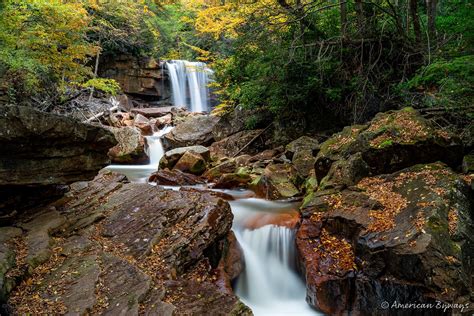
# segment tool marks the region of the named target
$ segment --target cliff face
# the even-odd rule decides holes
[[[100,65],[99,74],[102,77],[115,79],[121,86],[125,93],[139,97],[143,99],[154,100],[160,100],[168,98],[170,94],[169,86],[165,84],[163,72],[159,62],[152,58],[139,58],[125,55],[121,55],[110,58],[104,58]]]
[[[52,190],[59,185],[65,185],[73,182],[92,179],[100,169],[109,163],[108,150],[116,144],[113,134],[103,128],[81,123],[73,119],[67,117],[41,112],[29,107],[11,106],[0,106],[0,190],[1,194],[0,203],[2,210],[5,204],[15,204],[17,194],[27,197],[33,197],[36,193],[48,191],[47,195],[51,195]]]

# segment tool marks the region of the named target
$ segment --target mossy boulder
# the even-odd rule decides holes
[[[302,211],[303,219],[297,233],[297,246],[307,281],[308,301],[327,314],[342,314],[355,309],[362,314],[370,314],[379,307],[382,302],[402,302],[413,299],[420,303],[434,303],[438,300],[445,303],[472,304],[472,288],[471,277],[474,266],[474,233],[472,196],[467,183],[443,163],[417,165],[392,174],[363,178],[356,186],[342,190],[333,189],[315,192],[304,204]]]
[[[206,169],[206,163],[204,159],[203,159],[201,155],[193,151],[186,151],[183,155],[178,161],[172,169],[178,170],[196,175],[201,175]]]
[[[256,178],[253,188],[259,196],[272,200],[289,198],[294,197],[300,194],[300,192],[295,184],[297,179],[297,173],[293,166],[289,164],[271,164],[266,167],[262,176]]]
[[[437,161],[442,161],[452,166],[460,165],[463,150],[461,140],[455,135],[443,130],[435,128],[429,121],[424,118],[415,110],[411,108],[405,108],[401,110],[379,113],[368,125],[355,125],[344,128],[342,132],[336,134],[321,145],[321,149],[316,158],[315,168],[318,180],[322,179],[329,171],[333,162],[342,159],[347,159],[352,155],[359,152],[362,154],[362,158],[368,165],[372,174],[390,173],[419,163],[429,163]]]

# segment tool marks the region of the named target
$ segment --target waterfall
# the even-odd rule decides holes
[[[146,152],[150,160],[150,165],[154,166],[157,168],[159,163],[165,152],[161,140],[162,136],[169,132],[174,128],[171,126],[166,126],[161,130],[155,133],[151,136],[146,136],[146,140],[147,144]]]
[[[149,165],[110,165],[106,167],[106,169],[115,172],[123,174],[127,177],[129,181],[134,182],[146,182],[149,176],[158,169],[159,162],[163,156],[165,152],[161,140],[162,136],[166,134],[171,131],[175,127],[167,126],[150,136],[146,136],[146,144],[147,142],[146,152],[150,160]]]
[[[186,107],[193,112],[202,112],[210,110],[209,90],[208,85],[210,81],[209,77],[213,73],[204,62],[193,62],[182,60],[173,60],[165,63],[168,70],[171,81],[171,85],[174,105],[180,107]]]
[[[271,214],[283,212],[290,207],[295,206],[290,203],[282,203],[251,198],[229,202],[235,217],[234,218],[234,231],[244,253],[245,269],[239,277],[235,289],[242,301],[250,307],[256,316],[285,315],[320,315],[305,302],[306,292],[305,285],[296,272],[295,231],[287,227],[272,225],[266,225],[253,230],[245,228],[245,222],[253,216],[264,213]]]

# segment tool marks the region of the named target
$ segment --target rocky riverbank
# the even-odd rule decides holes
[[[255,220],[248,227],[257,228],[269,223],[295,229],[299,268],[306,283],[308,304],[330,315],[359,314],[387,315],[394,311],[379,308],[383,302],[456,303],[473,310],[472,278],[474,250],[473,175],[471,148],[450,132],[436,127],[411,108],[379,114],[366,125],[350,126],[330,137],[302,136],[287,144],[275,144],[271,125],[247,131],[240,115],[232,113],[219,117],[190,113],[172,108],[147,108],[110,115],[106,129],[76,122],[73,135],[60,133],[60,124],[43,125],[37,122],[61,121],[58,117],[12,119],[7,122],[23,122],[3,131],[0,140],[14,152],[28,158],[28,146],[44,160],[58,166],[29,174],[25,170],[33,166],[38,156],[31,156],[31,164],[9,165],[16,155],[2,157],[2,168],[10,174],[14,171],[21,175],[0,184],[3,191],[18,179],[15,187],[37,191],[40,186],[60,188],[60,192],[41,203],[21,205],[18,199],[10,199],[7,225],[0,227],[0,297],[4,311],[19,314],[31,313],[188,315],[205,314],[251,315],[251,311],[233,293],[231,283],[243,269],[240,249],[231,230],[233,217],[227,200],[233,197],[209,189],[250,189],[264,199],[301,201],[299,212]],[[176,125],[162,140],[167,150],[160,163],[160,169],[149,178],[152,184],[181,186],[200,184],[200,189],[185,188],[175,191],[148,184],[130,183],[124,176],[104,171],[91,180],[110,158],[119,163],[144,163],[145,137],[166,125]],[[96,157],[93,165],[74,163],[68,155],[58,156],[63,149],[82,157]],[[15,130],[18,136],[10,137],[8,130]],[[43,140],[33,141],[38,134]]]

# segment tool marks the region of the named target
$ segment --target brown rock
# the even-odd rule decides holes
[[[112,128],[111,130],[114,134],[118,142],[116,146],[110,149],[109,154],[113,162],[117,163],[128,164],[145,164],[149,162],[149,158],[145,152],[144,145],[144,139],[139,129],[134,127],[124,127],[122,128]]]
[[[247,154],[254,155],[262,151],[266,148],[263,138],[258,138],[252,142],[251,141],[263,131],[261,130],[252,130],[250,131],[245,131],[239,132],[214,143],[210,147],[211,155],[219,158],[228,157],[232,157],[238,153],[243,147],[244,149],[240,154]],[[249,142],[251,142],[251,144],[244,148]]]
[[[420,303],[434,303],[438,300],[445,303],[462,302],[472,291],[472,284],[463,277],[472,271],[473,243],[473,227],[471,219],[462,224],[461,219],[469,218],[472,207],[467,186],[458,176],[445,166],[439,164],[419,165],[392,174],[362,179],[354,189],[331,190],[315,195],[313,203],[307,203],[303,212],[304,218],[297,234],[297,247],[306,276],[308,302],[328,314],[342,315],[350,311],[356,311],[362,315],[367,314],[386,315],[385,311],[378,309],[382,302],[398,302],[414,300]]]
[[[243,173],[231,173],[229,174],[225,174],[221,175],[213,187],[217,189],[225,189],[240,188],[247,187],[248,183],[252,180],[251,179],[250,175]]]
[[[168,107],[161,107],[141,108],[135,108],[131,109],[131,112],[134,113],[142,115],[145,117],[150,118],[158,118],[163,117],[170,114],[175,108],[170,106]]]
[[[163,137],[163,144],[165,148],[170,149],[195,145],[201,145],[205,146],[210,145],[213,141],[212,129],[218,120],[216,117],[204,115],[198,116],[191,116],[182,123],[178,123],[174,129]]]
[[[206,163],[202,157],[202,156],[197,153],[193,151],[186,151],[183,155],[173,167],[174,170],[180,170],[180,171],[197,175],[201,175],[206,169]]]
[[[169,185],[174,186],[203,184],[204,180],[194,175],[177,170],[159,170],[152,174],[149,179],[149,182],[154,182],[160,185]]]
[[[296,176],[296,172],[292,166],[288,164],[271,164],[266,167],[264,173],[257,181],[254,189],[258,195],[272,200],[289,198],[296,196],[300,193],[293,182]]]

